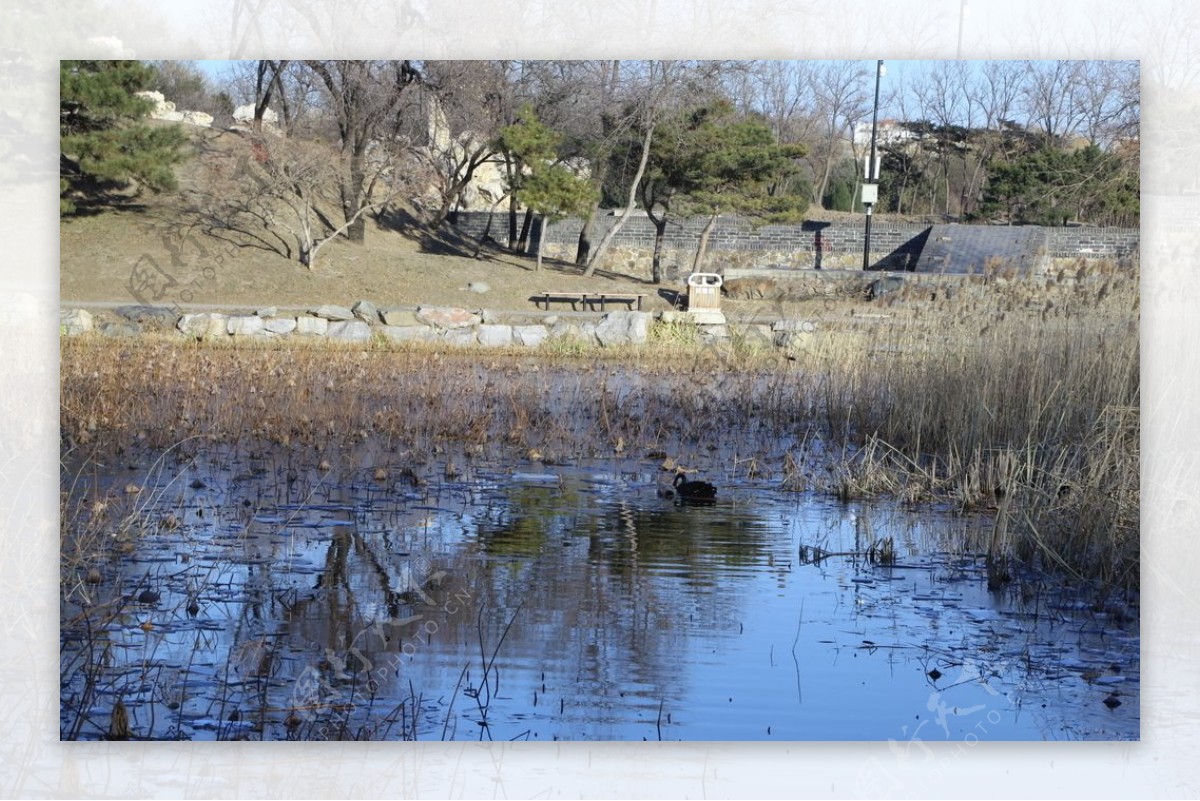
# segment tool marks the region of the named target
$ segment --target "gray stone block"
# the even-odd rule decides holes
[[[330,323],[327,319],[313,316],[303,316],[297,318],[295,333],[302,335],[307,335],[322,336],[326,334]]]
[[[504,347],[513,344],[513,327],[508,325],[492,324],[481,324],[477,330],[477,338],[480,345],[491,347]]]
[[[94,326],[93,314],[83,309],[74,309],[60,311],[60,331],[67,336],[77,336],[92,331]]]
[[[384,325],[379,330],[388,341],[395,343],[422,342],[435,342],[438,338],[436,330],[428,326],[418,324],[414,325]]]
[[[330,322],[326,334],[327,339],[349,342],[362,342],[369,341],[371,337],[371,330],[367,323],[360,320]]]
[[[263,336],[266,332],[264,325],[263,318],[256,316],[230,316],[227,321],[227,332],[233,336]]]

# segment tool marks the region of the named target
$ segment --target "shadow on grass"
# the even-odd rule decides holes
[[[374,216],[376,225],[382,230],[399,233],[417,244],[423,253],[440,256],[452,256],[497,262],[531,272],[537,272],[536,255],[514,252],[486,234],[482,240],[466,234],[447,221],[436,231],[431,229],[408,208],[392,206]],[[566,277],[583,277],[586,268],[572,261],[543,255],[541,271]],[[590,278],[652,286],[656,284],[652,280],[598,268]]]

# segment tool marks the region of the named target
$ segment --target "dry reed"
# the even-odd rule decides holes
[[[522,349],[449,351],[432,346],[210,345],[147,336],[131,342],[85,337],[62,340],[61,421],[66,447],[104,450],[138,444],[160,449],[191,438],[236,441],[245,438],[322,451],[375,436],[412,452],[437,453],[452,443],[468,452],[486,447],[571,457],[667,452],[720,452],[737,461],[753,457],[756,471],[775,464],[786,485],[852,496],[887,494],[910,499],[953,498],[965,509],[1011,505],[1002,537],[987,547],[995,559],[1023,558],[1128,588],[1138,582],[1139,366],[1137,272],[1069,266],[1037,284],[994,275],[932,292],[911,288],[885,305],[843,301],[833,323],[796,341],[787,352],[752,347],[735,332],[734,345],[707,346],[692,326],[656,326],[651,347],[603,349],[557,340],[534,352]]]

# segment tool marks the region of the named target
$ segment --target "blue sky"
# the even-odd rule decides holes
[[[895,60],[885,61],[886,71],[881,90],[885,95],[889,86],[897,86],[902,82],[906,84],[912,84],[940,62],[936,61]],[[194,63],[211,79],[218,82],[224,79],[235,62],[227,60],[198,60]],[[870,61],[864,61],[864,65],[870,67]]]
[[[945,61],[939,60],[885,60],[885,74],[881,82],[881,99],[880,118],[902,118],[900,112],[887,101],[897,92],[908,91]],[[222,82],[235,62],[226,60],[197,60],[196,64],[205,74],[216,82]],[[863,68],[874,72],[874,61],[862,60]],[[965,59],[970,63],[983,63],[978,59]],[[249,98],[234,99],[240,102],[247,102]]]

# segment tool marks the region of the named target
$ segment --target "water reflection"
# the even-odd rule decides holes
[[[118,698],[128,713],[134,736],[207,738],[632,739],[873,739],[908,744],[950,739],[1121,739],[1138,737],[1139,658],[1137,620],[1119,606],[1094,609],[1057,583],[1032,579],[1004,594],[988,593],[983,563],[969,547],[990,521],[893,506],[840,505],[748,480],[723,480],[717,503],[696,506],[661,497],[655,466],[631,460],[514,469],[485,460],[436,461],[412,471],[373,471],[370,457],[337,470],[303,467],[290,456],[225,452],[139,466],[138,531],[110,538],[98,560],[101,582],[63,581],[63,736],[89,738],[108,736]],[[80,498],[117,494],[126,474],[110,469],[88,468],[71,491]],[[885,536],[894,542],[894,560],[871,559],[871,546]],[[134,590],[146,581],[158,589],[158,603],[138,604]],[[178,518],[174,528],[146,525],[168,514]]]

